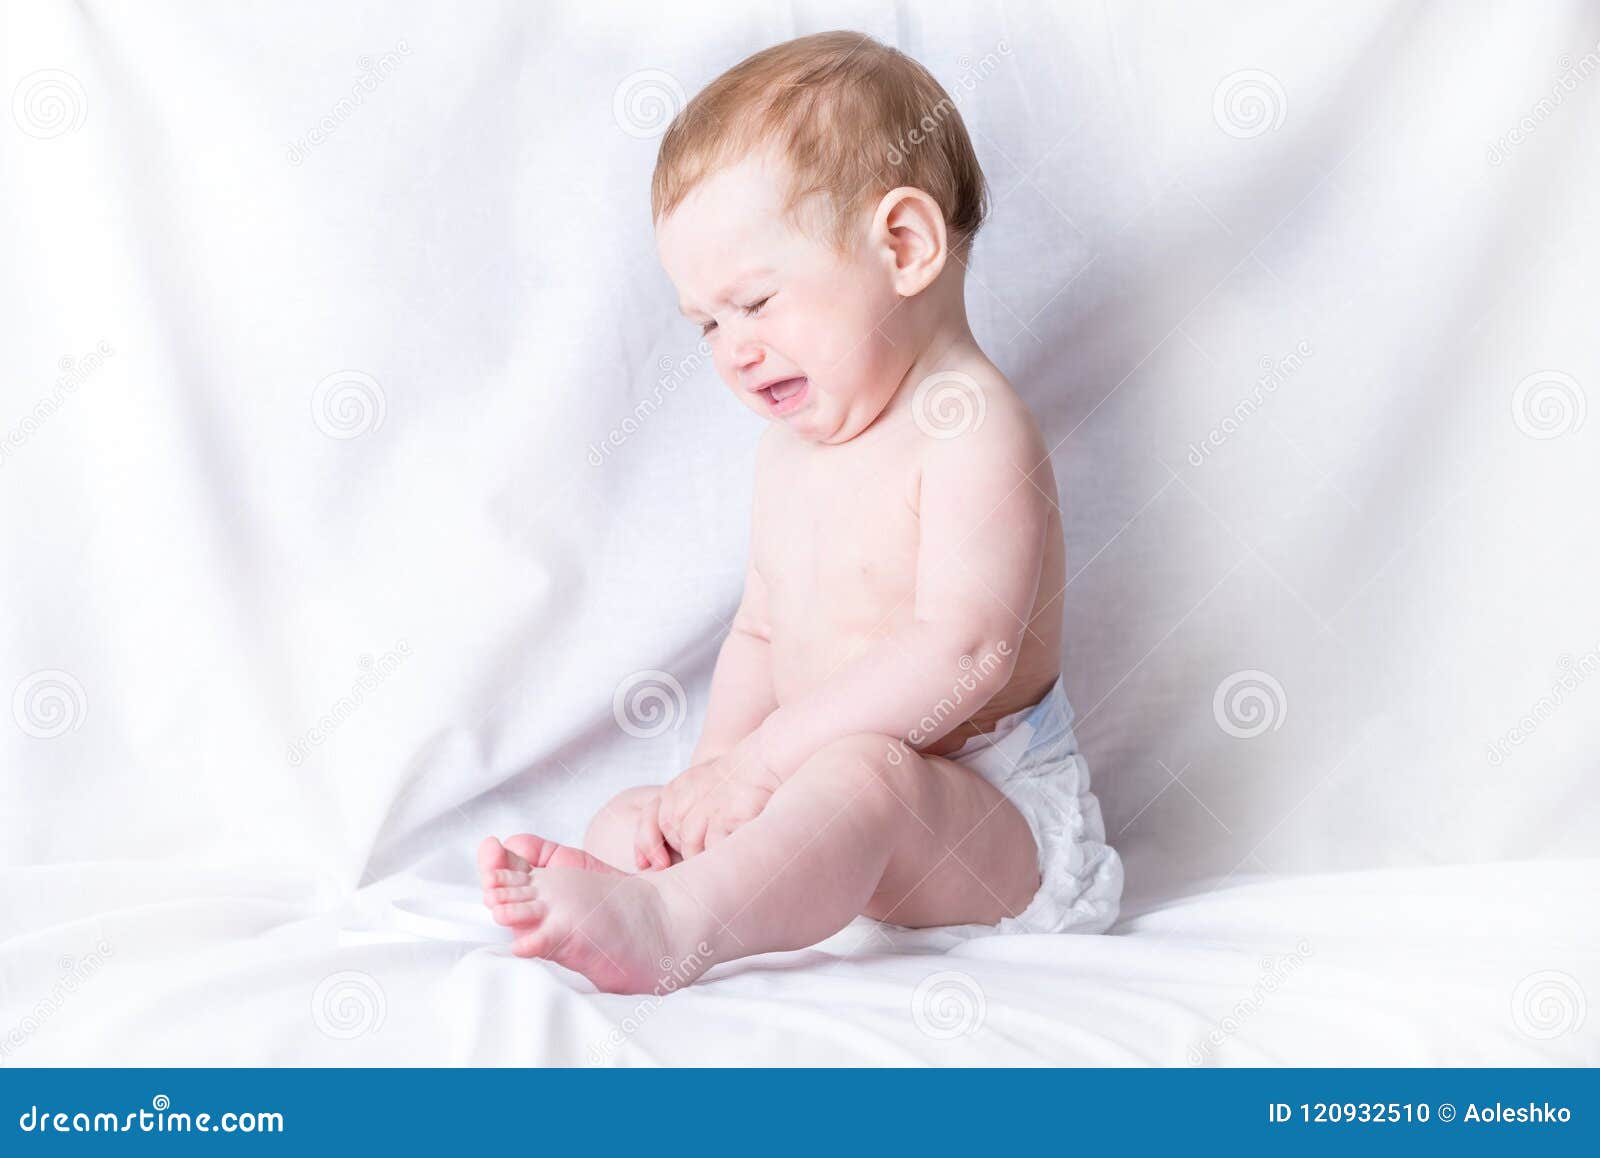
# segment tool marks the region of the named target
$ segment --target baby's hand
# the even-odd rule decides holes
[[[686,859],[710,848],[760,814],[780,783],[745,745],[741,745],[726,754],[690,768],[663,787],[657,816],[651,819],[662,837]]]

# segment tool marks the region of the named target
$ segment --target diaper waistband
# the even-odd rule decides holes
[[[1048,712],[1059,712],[1063,715],[1062,726],[1071,726],[1075,713],[1065,695],[1062,677],[1058,675],[1057,679],[1036,703],[1013,712],[1001,718],[990,731],[970,738],[960,749],[945,758],[957,761],[978,751],[999,745],[1020,727],[1027,725],[1035,732]]]

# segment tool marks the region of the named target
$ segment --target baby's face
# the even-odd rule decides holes
[[[864,236],[842,255],[820,238],[798,230],[785,212],[788,177],[781,161],[759,154],[706,178],[676,209],[656,224],[659,256],[680,297],[680,308],[709,341],[719,374],[744,404],[765,418],[786,422],[800,436],[819,443],[842,443],[860,433],[883,411],[915,358],[909,342],[889,339],[896,331],[890,319],[900,301],[891,280],[891,264],[873,255]]]

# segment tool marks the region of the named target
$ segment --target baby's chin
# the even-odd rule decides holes
[[[878,412],[861,412],[860,408],[844,406],[833,400],[823,397],[790,415],[770,419],[785,425],[796,437],[820,445],[838,445],[849,442],[867,429],[878,416]]]

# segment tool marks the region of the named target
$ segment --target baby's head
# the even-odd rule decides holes
[[[651,185],[659,255],[680,296],[680,306],[710,342],[719,373],[745,404],[816,442],[839,443],[858,435],[883,411],[930,341],[943,332],[964,333],[963,266],[986,209],[985,179],[952,98],[919,63],[859,33],[833,32],[798,39],[757,53],[717,78],[680,112],[663,139]]]

